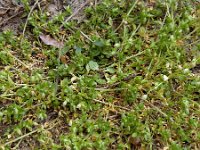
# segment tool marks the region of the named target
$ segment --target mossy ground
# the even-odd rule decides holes
[[[53,18],[49,19],[48,14],[38,6],[31,11],[31,7],[28,2],[23,1],[28,18],[24,35],[17,35],[10,31],[0,33],[0,143],[2,149],[80,149],[161,149],[165,150],[170,149],[174,150],[187,149],[200,149],[200,76],[199,72],[200,58],[200,5],[198,1],[193,0],[152,0],[146,1],[138,0],[134,1],[130,0],[125,1],[115,0],[103,0],[98,3],[91,1],[90,6],[84,9],[85,18],[78,23],[75,19],[65,23],[65,18],[71,14],[69,8],[64,12]],[[52,46],[45,45],[39,38],[40,34],[50,35],[53,39],[64,42],[64,47],[59,49]],[[25,25],[21,25],[23,30]]]

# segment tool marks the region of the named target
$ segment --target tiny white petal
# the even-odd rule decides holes
[[[166,81],[169,79],[166,75],[163,75],[163,80]]]
[[[189,69],[187,68],[188,69],[184,69],[183,72],[185,73],[189,73]]]
[[[168,61],[166,64],[166,68],[169,68],[170,67],[170,63]]]
[[[141,99],[144,100],[146,100],[148,97],[148,95],[144,94],[146,95],[142,95]]]
[[[182,66],[180,65],[177,66],[179,67],[177,68],[182,69]]]
[[[115,43],[114,47],[115,46],[117,48],[121,47],[120,46],[120,43]]]
[[[67,101],[64,101],[63,104],[63,106],[66,106],[67,105]]]
[[[82,105],[81,104],[80,102],[77,106],[78,109],[80,109]]]
[[[73,124],[72,120],[70,120],[68,125],[71,126],[72,126],[72,122]]]

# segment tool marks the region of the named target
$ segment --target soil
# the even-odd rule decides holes
[[[0,0],[0,32],[7,30],[11,30],[15,32],[13,33],[20,34],[21,34],[23,29],[22,29],[21,25],[25,23],[27,18],[27,15],[23,15],[25,14],[25,10],[23,5],[24,4],[20,3],[20,0]],[[67,6],[70,6],[72,10],[72,13],[76,12],[86,0],[51,0],[49,1],[39,1],[38,3],[42,9],[50,13],[52,18],[53,17],[55,16],[59,13],[63,11],[64,11]],[[78,22],[83,19],[84,15],[81,12],[71,18],[77,20],[78,20]],[[31,9],[37,1],[30,1]],[[27,11],[26,14],[28,14]]]

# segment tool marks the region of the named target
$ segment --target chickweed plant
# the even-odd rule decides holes
[[[96,150],[117,149],[121,150],[128,149],[146,149],[181,150],[200,149],[200,48],[200,4],[198,0],[102,0],[98,2],[91,0],[88,6],[83,9],[84,18],[81,22],[74,19],[65,21],[73,12],[69,6],[66,10],[52,17],[40,7],[39,2],[33,10],[29,1],[24,1],[25,12],[23,16],[28,16],[26,25],[22,24],[21,28],[26,28],[25,33],[17,35],[10,31],[0,32],[0,148],[5,150],[12,149],[51,149]],[[58,48],[43,43],[39,37],[40,34],[50,35],[54,39],[64,42],[64,47]]]

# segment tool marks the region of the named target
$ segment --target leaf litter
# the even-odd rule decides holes
[[[58,48],[63,48],[64,47],[64,43],[54,39],[49,35],[40,34],[39,36],[42,41],[47,45],[48,45]]]

